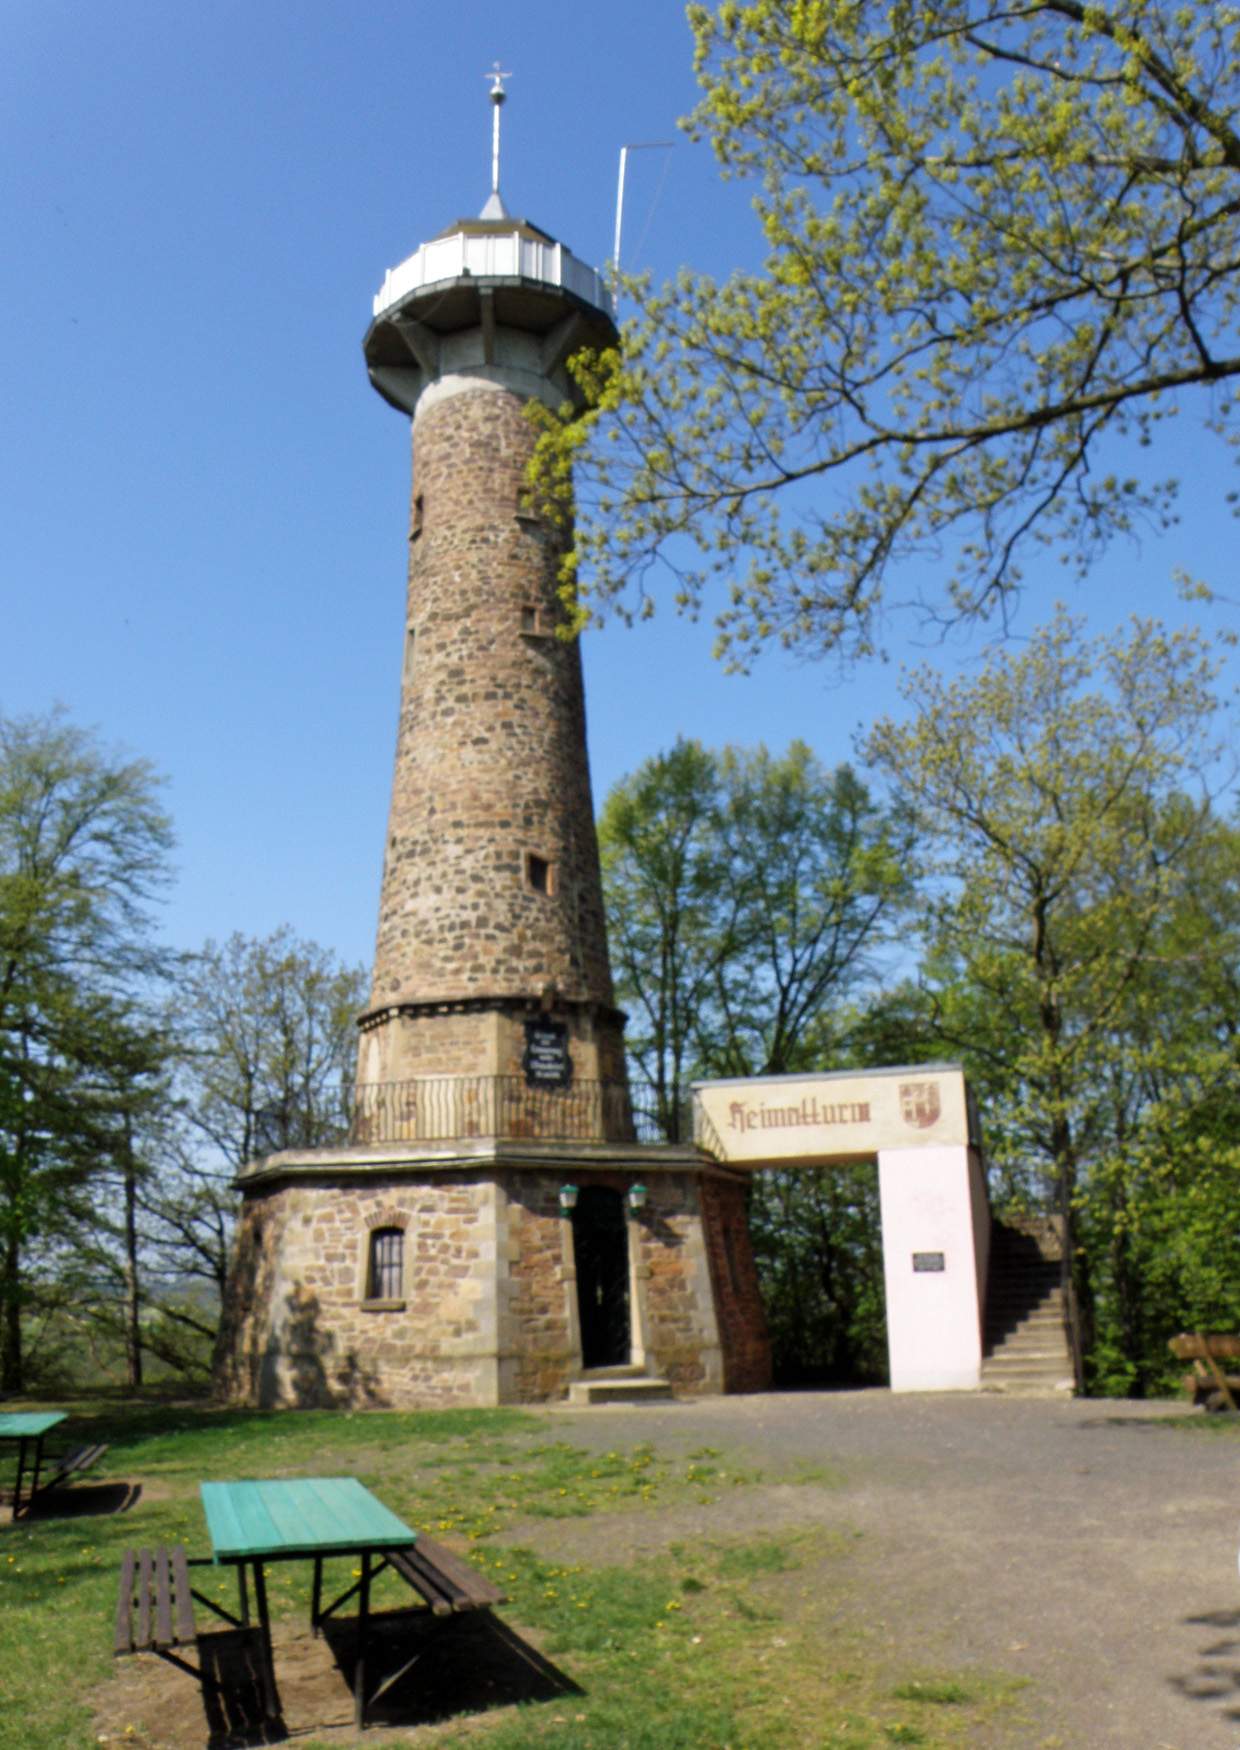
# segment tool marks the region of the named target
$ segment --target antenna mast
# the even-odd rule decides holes
[[[677,143],[673,141],[658,141],[627,144],[620,148],[612,265],[615,275],[619,275],[622,222],[628,152],[640,150],[670,149]]]
[[[501,110],[506,98],[503,81],[514,76],[509,72],[502,70],[498,60],[493,63],[491,71],[484,76],[492,81],[490,95],[493,111],[492,142],[492,173],[491,194],[495,199],[499,199],[500,172]]]

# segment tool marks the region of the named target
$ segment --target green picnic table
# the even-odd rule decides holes
[[[312,1626],[317,1633],[324,1619],[355,1595],[358,1599],[357,1652],[354,1675],[355,1729],[365,1728],[366,1670],[370,1633],[370,1587],[374,1557],[383,1565],[385,1551],[411,1550],[418,1536],[354,1478],[311,1477],[201,1483],[200,1492],[215,1562],[237,1568],[243,1623],[250,1622],[246,1574],[251,1575],[264,1664],[264,1703],[270,1720],[280,1719],[280,1704],[275,1679],[264,1565],[268,1562],[298,1559],[314,1561]],[[360,1566],[360,1579],[326,1607],[322,1603],[322,1572],[324,1559],[335,1556],[356,1557]],[[399,1672],[381,1683],[372,1700],[393,1681]]]
[[[18,1460],[11,1515],[16,1519],[28,1513],[39,1491],[39,1479],[42,1462],[43,1442],[46,1433],[66,1420],[66,1412],[8,1412],[0,1415],[0,1441],[18,1443]],[[23,1503],[23,1485],[28,1479],[28,1495]]]

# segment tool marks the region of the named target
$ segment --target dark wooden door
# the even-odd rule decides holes
[[[591,1368],[628,1364],[631,1354],[627,1226],[622,1192],[604,1186],[583,1186],[572,1219],[575,1252],[583,1367]]]

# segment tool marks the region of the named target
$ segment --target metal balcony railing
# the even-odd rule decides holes
[[[354,1143],[446,1140],[483,1137],[659,1143],[667,1139],[653,1115],[634,1108],[627,1082],[575,1079],[569,1087],[530,1086],[522,1075],[431,1077],[358,1086],[349,1140]]]

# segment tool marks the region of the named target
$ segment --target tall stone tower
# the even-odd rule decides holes
[[[508,216],[498,193],[498,119],[504,91],[495,78],[492,194],[478,220],[460,220],[385,276],[364,345],[372,384],[412,421],[413,479],[401,701],[371,1000],[363,1016],[352,1126],[338,1147],[280,1151],[249,1163],[237,1178],[243,1200],[217,1361],[217,1391],[234,1403],[413,1407],[750,1388],[767,1383],[770,1362],[745,1222],[745,1175],[689,1145],[637,1139],[625,1073],[621,1016],[613,1005],[586,750],[582,673],[577,643],[557,637],[559,534],[530,513],[523,486],[535,435],[526,404],[572,400],[566,361],[577,347],[615,341],[609,296],[599,276],[538,227]]]
[[[536,432],[524,409],[532,398],[558,408],[574,395],[564,361],[580,346],[615,343],[609,296],[598,275],[540,229],[506,214],[496,188],[479,219],[458,221],[386,276],[364,347],[372,383],[392,405],[412,416],[413,474],[402,698],[370,1007],[363,1017],[358,1089],[387,1118],[391,1099],[378,1090],[425,1076],[523,1077],[531,1048],[551,1052],[560,1031],[562,1074],[576,1083],[615,1086],[623,1081],[622,1019],[613,1006],[586,749],[584,698],[578,645],[557,636],[560,536],[527,509],[525,475]],[[623,1133],[622,1102],[595,1100],[599,1135]],[[535,1134],[541,1125],[536,1101],[527,1116]]]

